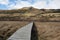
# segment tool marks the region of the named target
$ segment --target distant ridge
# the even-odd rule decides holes
[[[60,20],[59,16],[60,18],[60,9],[39,9],[32,7],[24,7],[24,8],[12,10],[0,10],[0,21],[54,21],[59,22]]]
[[[6,10],[0,10],[0,13],[8,13],[6,12],[17,13],[15,12],[19,13],[21,11],[35,11],[35,10],[39,12],[41,11],[48,12],[60,12],[60,9],[39,9],[32,7],[24,7],[20,9],[16,9]]]

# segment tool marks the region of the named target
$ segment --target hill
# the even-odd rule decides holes
[[[38,9],[31,7],[23,7],[25,8],[11,10],[0,10],[0,21],[60,21],[60,9]]]
[[[34,21],[34,24],[36,28],[33,28],[34,32],[33,30],[34,35],[33,33],[34,37],[35,38],[32,38],[36,40],[36,36],[38,40],[60,40],[60,30],[59,32],[60,28],[60,9],[38,9],[31,7],[23,7],[25,8],[11,10],[0,10],[0,40],[5,40],[9,38],[12,34],[16,32],[16,30],[17,30],[22,27],[29,23],[31,22],[29,21]],[[36,31],[36,32],[35,33],[35,31]]]

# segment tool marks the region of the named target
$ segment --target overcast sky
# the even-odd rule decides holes
[[[44,8],[45,9],[60,9],[60,0],[0,0],[0,9],[6,10],[7,9],[19,9],[23,7],[30,7],[30,6],[40,9]]]

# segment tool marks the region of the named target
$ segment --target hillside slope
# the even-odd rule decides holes
[[[20,9],[15,10],[17,9],[13,10],[0,10],[0,21],[60,21],[60,9],[38,9],[31,7],[25,7]]]

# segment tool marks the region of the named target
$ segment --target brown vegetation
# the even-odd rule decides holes
[[[0,10],[0,21],[60,21],[60,10],[58,9],[38,9],[31,7],[26,7],[21,9],[15,10]]]
[[[36,32],[32,32],[36,35],[32,38],[35,39],[39,38],[37,39],[39,40],[59,40],[60,36],[60,30],[59,32],[60,28],[60,22],[34,22],[34,27],[33,28]],[[0,40],[5,40],[11,36],[16,30],[24,26],[29,23],[31,22],[21,21],[0,21]],[[37,37],[37,38],[34,37],[38,36]],[[37,34],[35,33],[37,32]],[[34,29],[34,28],[35,28],[36,29]]]
[[[35,22],[35,25],[37,29],[38,33],[38,40],[60,40],[60,22]]]
[[[38,9],[31,7],[27,8],[24,8],[16,10],[0,10],[0,40],[5,40],[15,32],[16,30],[29,23],[29,21],[34,21],[35,27],[36,25],[37,33],[38,40],[60,40],[60,30],[59,32],[60,28],[60,9]]]
[[[0,40],[5,40],[9,37],[17,30],[23,26],[24,26],[30,22],[26,22],[22,21],[24,22],[18,21],[0,21]]]

